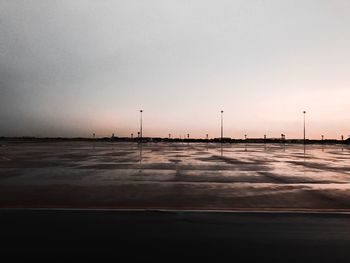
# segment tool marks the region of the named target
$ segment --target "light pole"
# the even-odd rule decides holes
[[[306,111],[303,111],[303,140],[305,145],[306,139],[306,134],[305,119]]]
[[[143,110],[140,110],[140,141],[142,141],[142,116]]]
[[[223,140],[223,115],[224,111],[222,109],[221,111],[221,143]]]

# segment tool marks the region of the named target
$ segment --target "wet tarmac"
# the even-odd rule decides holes
[[[0,151],[0,207],[28,207],[89,208],[121,208],[199,210],[279,210],[350,211],[350,147],[345,145],[309,145],[265,144],[168,143],[146,143],[142,144],[122,142],[43,142],[11,143],[1,144]]]
[[[191,260],[195,262],[313,262],[349,262],[350,256],[349,244],[350,240],[350,224],[349,215],[343,214],[314,213],[246,212],[184,212],[136,211],[57,209],[0,209],[0,228],[2,240],[2,257],[11,262],[69,262],[73,261],[84,262],[129,262],[133,260],[140,262],[180,262]]]

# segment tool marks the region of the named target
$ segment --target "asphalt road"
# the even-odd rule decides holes
[[[141,145],[135,143],[83,142],[42,142],[40,143],[8,143],[0,146],[0,208],[106,208],[119,209],[128,208],[198,210],[295,210],[350,211],[350,146],[330,145],[307,145],[304,152],[303,145],[261,144],[225,144],[223,148],[218,144],[149,143]]]
[[[109,260],[123,262],[134,259],[145,261],[185,261],[192,258],[197,262],[202,260],[240,262],[350,262],[350,214],[320,213],[218,212],[139,211],[94,210],[0,209],[0,229],[2,241],[2,257],[8,257],[11,263],[18,260],[40,262],[93,260],[97,262]]]

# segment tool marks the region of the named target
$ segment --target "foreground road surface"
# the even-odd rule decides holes
[[[2,257],[10,256],[13,263],[17,260],[38,262],[67,261],[65,262],[92,260],[98,262],[108,259],[121,262],[132,259],[146,260],[167,262],[175,260],[186,261],[191,258],[195,260],[209,260],[213,262],[220,260],[235,262],[350,262],[350,215],[344,214],[269,213],[213,212],[180,212],[89,210],[11,210],[1,209],[0,214],[0,229],[2,240]]]

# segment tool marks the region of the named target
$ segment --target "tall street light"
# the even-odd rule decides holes
[[[143,110],[140,110],[140,141],[142,141],[142,116]]]
[[[223,141],[223,115],[224,111],[222,109],[221,111],[221,141]]]
[[[303,140],[305,145],[306,139],[306,134],[305,119],[306,111],[303,111]]]

